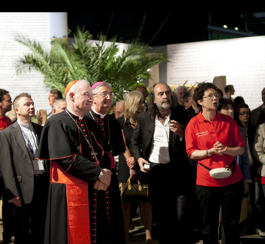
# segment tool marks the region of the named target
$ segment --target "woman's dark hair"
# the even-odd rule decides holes
[[[237,96],[234,100],[234,107],[235,109],[238,105],[242,104],[245,104],[244,98],[240,96]]]
[[[230,104],[234,109],[233,103],[230,99],[224,98],[219,98],[219,102],[218,109],[217,109],[220,113],[221,109],[223,109],[228,105],[226,104]]]
[[[212,83],[206,82],[204,82],[202,83],[195,88],[194,92],[193,99],[197,104],[198,107],[201,108],[201,105],[196,101],[201,100],[202,100],[204,95],[204,92],[209,89],[211,88],[217,91],[217,87]]]
[[[240,125],[241,127],[241,121],[239,119],[239,113],[241,108],[248,108],[250,113],[248,124],[248,127],[252,126],[251,117],[251,112],[248,105],[246,104],[242,104],[238,105],[235,109],[235,111],[234,118],[235,120],[239,127]]]
[[[219,93],[222,98],[223,96],[223,91],[219,88],[217,88],[217,93]]]

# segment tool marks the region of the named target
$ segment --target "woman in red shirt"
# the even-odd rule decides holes
[[[196,189],[201,207],[203,223],[202,234],[204,243],[218,243],[218,236],[217,232],[219,220],[219,215],[220,205],[222,208],[222,216],[224,228],[226,244],[232,243],[235,244],[239,243],[238,225],[239,221],[241,206],[241,201],[243,193],[243,177],[239,167],[235,161],[235,157],[244,153],[244,140],[236,123],[230,116],[224,115],[217,112],[219,96],[217,92],[217,87],[211,83],[202,83],[195,89],[193,98],[202,109],[202,111],[190,121],[185,131],[186,143],[186,148],[188,156],[192,159],[197,160],[198,164],[197,171]],[[219,168],[217,173],[211,170]]]

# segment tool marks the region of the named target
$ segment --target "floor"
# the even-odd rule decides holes
[[[145,236],[144,227],[140,217],[137,217],[132,220],[132,227],[130,230],[131,244],[146,244],[145,240]],[[265,238],[261,237],[257,234],[254,234],[250,235],[240,236],[240,243],[242,244],[246,244],[265,243]],[[194,238],[194,242],[189,242],[189,244],[201,244],[203,243],[198,232],[195,232]],[[0,220],[0,232],[1,234],[3,229],[2,225],[2,223]],[[158,244],[158,241],[154,235],[154,244]],[[2,244],[2,236],[0,233],[0,244]],[[219,242],[222,243],[221,239]]]

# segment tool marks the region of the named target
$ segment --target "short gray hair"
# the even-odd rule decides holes
[[[62,102],[66,102],[66,99],[59,99],[55,100],[55,101],[53,105],[53,109],[58,110],[60,107],[60,103]]]
[[[178,91],[182,89],[185,89],[185,92],[189,92],[188,88],[185,86],[178,86],[175,91],[176,95]]]
[[[103,87],[108,87],[112,92],[112,85],[110,83],[106,82],[103,83],[99,85],[95,88],[92,90],[92,94],[95,95],[98,93],[98,88]]]

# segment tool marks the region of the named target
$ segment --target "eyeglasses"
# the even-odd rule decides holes
[[[86,97],[90,99],[94,98],[93,97],[93,94],[91,94],[87,92],[86,92],[82,94],[81,92],[81,95]]]
[[[214,99],[214,97],[217,99],[221,98],[220,97],[220,95],[218,94],[208,94],[210,95],[204,97],[202,98],[207,98]]]
[[[250,115],[250,112],[242,112],[238,114],[242,116],[245,115]]]
[[[110,92],[109,93],[108,92],[104,92],[95,94],[96,96],[97,94],[104,98],[108,97],[111,98],[114,96],[114,93]]]

